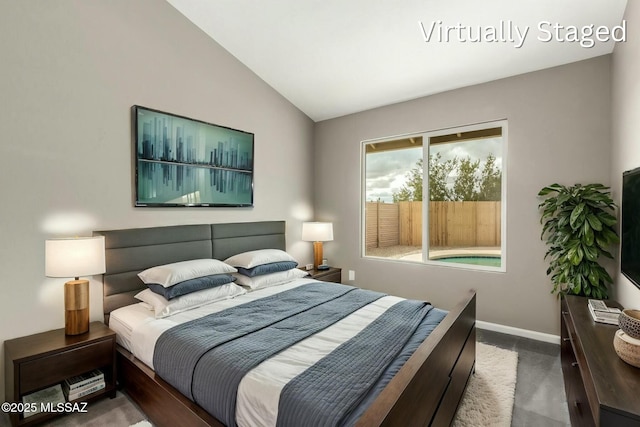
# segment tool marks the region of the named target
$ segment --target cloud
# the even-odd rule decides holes
[[[403,186],[406,179],[406,174],[416,166],[416,162],[422,158],[422,148],[407,149],[366,154],[366,200],[370,201],[374,201],[379,199],[386,202],[392,202],[392,198],[393,192],[399,190]]]
[[[366,154],[366,200],[371,201],[380,200],[391,203],[393,192],[400,190],[406,181],[406,174],[416,166],[416,162],[422,158],[422,147]],[[479,159],[481,161],[480,168],[484,165],[484,161],[491,153],[496,159],[496,166],[502,168],[502,137],[436,145],[430,146],[430,154],[434,155],[440,153],[444,161],[458,157],[459,159],[469,157],[473,160]]]
[[[416,163],[422,156],[422,152],[421,148],[414,148],[392,151],[386,151],[378,153],[373,153],[367,154],[366,161],[366,175],[367,179],[374,179],[385,176],[401,174],[404,174],[414,167]]]
[[[430,154],[434,154],[440,153],[444,161],[455,158],[453,157],[464,158],[469,157],[473,160],[480,159],[481,161],[485,159],[491,154],[502,163],[502,137],[491,138],[453,143],[435,145],[430,147]]]

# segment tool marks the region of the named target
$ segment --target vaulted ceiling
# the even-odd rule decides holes
[[[294,0],[166,0],[260,77],[315,121],[319,121],[466,86],[582,60],[612,52],[615,43],[606,31],[621,25],[627,0]],[[619,39],[625,35],[625,27],[617,27],[612,36]]]

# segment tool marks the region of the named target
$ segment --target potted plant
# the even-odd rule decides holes
[[[568,294],[582,295],[592,298],[603,299],[608,297],[607,286],[613,282],[611,276],[598,262],[601,256],[613,258],[607,247],[620,241],[613,227],[617,221],[616,217],[612,214],[616,206],[610,196],[609,188],[601,184],[577,185],[570,187],[553,184],[542,189],[537,196],[546,198],[539,206],[543,226],[541,237],[549,246],[544,259],[550,258],[550,264],[546,275],[550,275],[554,286],[551,292],[559,295]]]

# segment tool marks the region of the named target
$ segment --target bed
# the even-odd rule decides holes
[[[354,424],[360,426],[399,426],[450,425],[475,364],[475,291],[470,291],[463,299],[449,311],[392,377],[361,411]],[[150,267],[182,261],[213,258],[223,260],[233,255],[259,249],[286,249],[284,220],[260,222],[220,224],[206,224],[100,231],[93,234],[105,236],[106,260],[106,271],[104,275],[104,307],[105,323],[109,324],[111,313],[115,310],[132,307],[140,302],[133,297],[145,287],[136,274]],[[121,337],[117,350],[118,382],[156,426],[186,425],[195,426],[222,426],[226,424],[192,401],[165,380],[139,358],[135,357],[126,344],[127,337]],[[327,284],[305,283],[291,285],[294,290],[323,286]],[[332,285],[332,289],[340,289],[343,285]]]

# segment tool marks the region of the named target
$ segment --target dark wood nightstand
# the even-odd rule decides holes
[[[328,268],[330,269],[324,270],[319,270],[315,269],[311,270],[307,270],[311,278],[322,281],[329,282],[341,283],[341,268],[333,267]]]
[[[105,388],[77,400],[81,402],[87,402],[106,395],[115,398],[116,388],[116,334],[101,322],[91,322],[89,333],[73,336],[66,336],[64,328],[5,341],[5,398],[7,402],[22,402],[23,396],[47,387],[62,383],[65,379],[99,369],[105,374]],[[24,418],[22,413],[12,412],[10,418],[13,426],[32,425],[63,413],[40,413]]]

